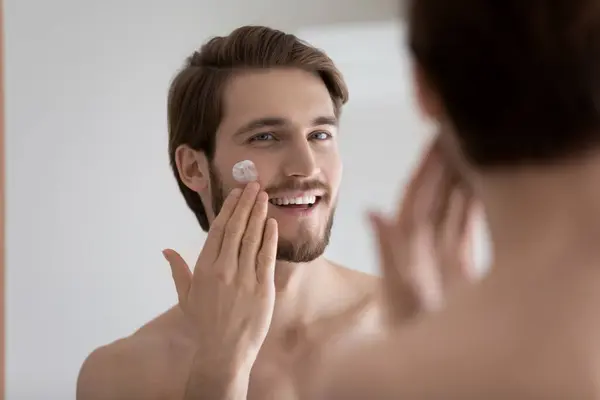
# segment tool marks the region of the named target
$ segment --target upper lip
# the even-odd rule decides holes
[[[308,191],[280,192],[269,196],[270,199],[293,198],[299,198],[311,196],[320,197],[324,196],[325,192],[321,190],[310,190]]]

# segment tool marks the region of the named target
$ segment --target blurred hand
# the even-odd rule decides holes
[[[399,324],[422,312],[436,310],[442,306],[447,295],[461,285],[474,281],[474,271],[471,250],[471,223],[474,212],[474,196],[468,185],[443,155],[437,139],[427,152],[407,187],[395,217],[390,218],[374,213],[369,216],[376,235],[383,278],[384,291],[391,324]]]

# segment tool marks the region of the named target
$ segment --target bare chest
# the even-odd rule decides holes
[[[247,400],[293,400],[305,398],[306,391],[310,386],[324,358],[333,353],[341,351],[354,340],[359,340],[365,336],[378,332],[381,327],[377,322],[365,320],[353,320],[338,324],[312,327],[311,329],[290,329],[274,335],[267,339],[258,357],[251,374]]]

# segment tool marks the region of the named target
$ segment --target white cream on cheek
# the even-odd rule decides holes
[[[232,175],[234,179],[238,182],[243,184],[254,181],[258,181],[258,173],[255,164],[250,160],[242,160],[234,165],[232,169]]]

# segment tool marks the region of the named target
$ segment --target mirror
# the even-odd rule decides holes
[[[325,252],[328,259],[359,273],[378,274],[371,232],[364,213],[371,208],[391,209],[426,140],[430,129],[420,118],[414,103],[409,66],[402,52],[402,30],[395,20],[397,1],[308,0],[299,11],[294,4],[261,0],[250,3],[237,0],[181,2],[158,2],[142,7],[116,2],[5,0],[6,97],[7,307],[7,399],[48,398],[74,399],[79,370],[92,350],[128,336],[178,302],[169,266],[160,252],[166,248],[176,249],[193,268],[206,236],[185,203],[169,165],[168,148],[167,99],[169,84],[188,56],[212,36],[229,34],[234,28],[247,24],[263,24],[295,34],[327,52],[345,77],[352,98],[344,109],[339,130],[339,152],[344,169],[331,241]],[[268,363],[256,373],[285,385],[291,372],[279,363]],[[286,343],[300,342],[315,331],[291,328],[281,331]]]
[[[0,373],[0,399],[4,400],[5,386],[5,290],[5,225],[4,188],[5,170],[4,141],[4,130],[5,126],[4,113],[4,36],[3,2],[0,0],[0,369],[3,373]]]

